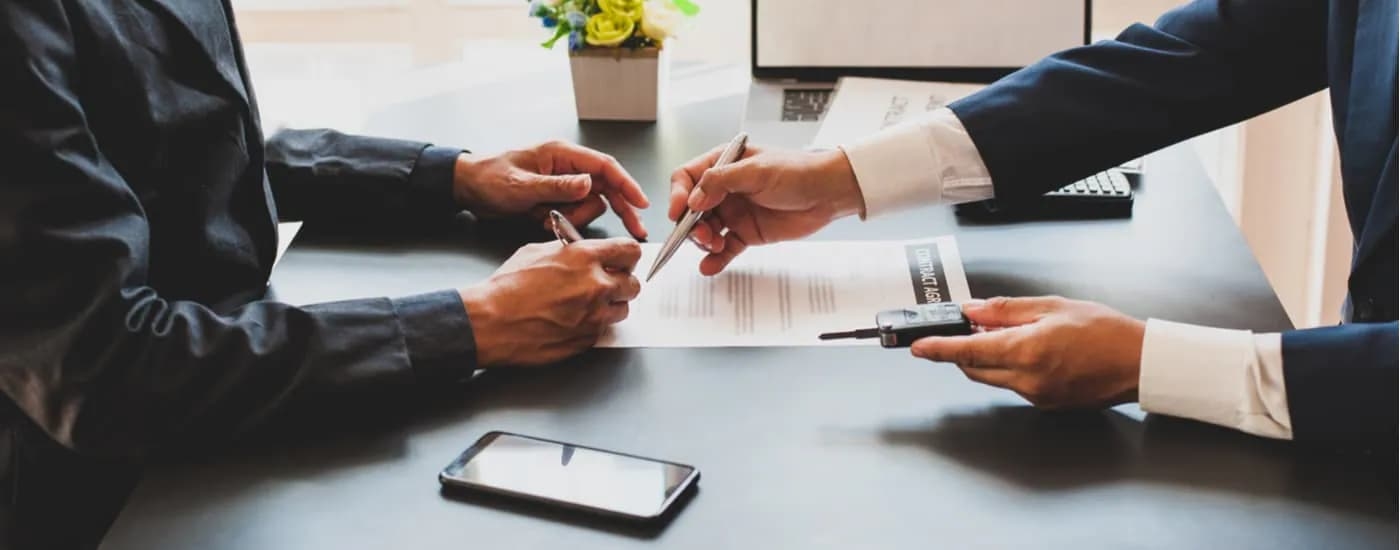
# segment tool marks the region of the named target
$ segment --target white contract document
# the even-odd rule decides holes
[[[599,341],[598,347],[741,347],[768,346],[878,345],[876,340],[819,341],[820,333],[873,327],[877,311],[933,302],[962,302],[971,298],[955,238],[947,236],[909,241],[801,241],[749,248],[720,275],[705,278],[697,270],[703,253],[691,243],[686,243],[631,304],[629,319],[610,328]],[[639,270],[651,265],[662,245],[645,243]]]
[[[841,79],[824,115],[819,129],[811,144],[816,147],[827,148],[850,143],[904,121],[941,108],[954,101],[982,89],[984,85],[846,77]]]

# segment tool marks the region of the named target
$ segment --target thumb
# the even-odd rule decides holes
[[[750,161],[743,161],[736,163],[710,169],[705,172],[690,194],[687,205],[693,211],[707,211],[719,205],[729,193],[752,194],[761,191],[764,185],[758,171]]]
[[[587,174],[573,174],[571,175],[534,175],[527,178],[527,187],[532,198],[539,203],[561,203],[576,202],[582,200],[588,196],[592,190],[591,176]]]
[[[998,297],[983,301],[972,301],[964,305],[964,312],[971,321],[984,327],[1002,327],[1017,326],[1036,322],[1053,309],[1059,299],[1054,297],[1041,297],[1015,298]]]

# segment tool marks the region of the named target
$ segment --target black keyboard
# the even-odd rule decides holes
[[[1069,219],[1094,218],[1120,218],[1131,217],[1134,198],[1133,192],[1123,172],[1117,169],[1111,169],[1065,186],[1034,199],[1009,202],[994,199],[957,205],[957,215],[975,218],[1046,218]]]
[[[1046,194],[1045,197],[1071,197],[1132,199],[1132,191],[1126,178],[1121,171],[1115,169],[1099,173]]]
[[[819,121],[827,106],[835,90],[829,89],[786,89],[784,95],[782,121]]]

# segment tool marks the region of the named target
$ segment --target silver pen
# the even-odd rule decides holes
[[[661,251],[649,271],[645,281],[650,281],[659,270],[665,265],[684,242],[704,213],[691,211],[687,208],[683,213],[673,231],[664,243]],[[738,160],[745,150],[748,137],[746,133],[741,132],[733,138],[720,155],[712,167],[724,166]]]
[[[575,227],[563,214],[556,210],[550,210],[549,215],[551,222],[551,226],[555,235],[562,244],[567,245],[584,239]]]

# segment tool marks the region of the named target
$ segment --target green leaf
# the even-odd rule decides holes
[[[689,0],[672,0],[672,2],[681,12],[687,16],[694,16],[698,14],[700,10],[700,6]]]
[[[569,25],[562,21],[560,21],[555,33],[550,39],[542,43],[541,46],[548,49],[552,49],[557,41],[571,32]]]

